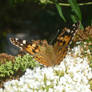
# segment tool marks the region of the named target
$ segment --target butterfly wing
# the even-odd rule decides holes
[[[39,46],[37,45],[41,43],[40,40],[34,41],[33,40],[29,42],[28,41],[16,38],[10,38],[10,42],[14,45],[25,51],[30,53],[32,55],[37,52],[39,51]]]
[[[78,28],[79,24],[80,23],[75,23],[77,24],[73,24],[71,29],[64,28],[64,30],[59,35],[56,40],[55,44],[53,46],[48,44],[49,43],[45,40],[41,41],[42,40],[31,41],[29,42],[25,40],[23,40],[16,38],[10,38],[11,43],[16,46],[22,49],[30,54],[40,63],[46,66],[52,66],[58,64],[62,61],[66,54],[68,49],[68,47]]]
[[[56,54],[57,58],[56,60],[56,64],[59,64],[63,59],[66,55],[67,53],[68,47],[72,40],[74,36],[77,31],[79,26],[79,22],[78,22],[74,24],[73,24],[71,28],[70,29],[66,28],[64,28],[62,32],[60,32],[62,33],[58,35],[60,36],[58,36],[54,45],[54,50]]]
[[[25,40],[23,40],[16,38],[10,38],[11,43],[16,46],[23,50],[32,55],[35,59],[36,60],[40,63],[46,66],[52,66],[53,65],[53,61],[52,63],[54,57],[56,56],[54,56],[53,47],[52,46],[48,44],[46,40],[42,40],[41,42],[41,40],[31,41],[29,42]]]

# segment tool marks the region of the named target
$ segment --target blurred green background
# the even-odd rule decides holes
[[[9,37],[18,37],[22,39],[32,40],[33,38],[34,40],[41,39],[47,39],[49,42],[54,39],[55,35],[59,32],[56,30],[60,29],[64,28],[63,27],[71,25],[71,24],[77,22],[75,21],[80,21],[81,23],[81,28],[85,28],[85,26],[92,25],[92,0],[55,0],[0,0],[0,52],[5,52],[10,54],[14,54],[15,56],[15,53],[11,53],[15,51],[13,50],[11,51],[12,46],[9,41]]]

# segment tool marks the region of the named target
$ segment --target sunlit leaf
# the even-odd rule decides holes
[[[57,3],[56,2],[56,7],[60,16],[64,21],[65,23],[66,21],[66,20],[64,16],[63,15],[62,9],[60,5]]]

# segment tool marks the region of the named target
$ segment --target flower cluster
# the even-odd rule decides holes
[[[80,46],[76,47],[71,51],[76,54],[73,55],[75,56],[71,56],[70,53],[70,51],[66,56],[66,58],[62,61],[60,65],[57,65],[53,67],[45,67],[43,68],[37,67],[33,70],[29,69],[27,69],[25,73],[19,80],[15,80],[9,81],[4,84],[4,89],[2,89],[1,87],[0,92],[91,92],[90,85],[89,86],[89,81],[92,77],[92,69],[89,67],[88,60],[86,57],[82,58],[80,57],[76,57],[76,55],[81,53],[80,50]]]

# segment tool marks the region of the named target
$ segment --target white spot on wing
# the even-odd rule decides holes
[[[22,46],[23,46],[23,44],[19,44]]]
[[[73,31],[72,29],[71,33],[75,32]]]
[[[70,29],[68,29],[67,32],[70,33]]]
[[[26,44],[26,40],[23,40],[23,44]]]
[[[20,39],[16,38],[14,39],[17,41]]]
[[[73,24],[72,27],[73,25],[73,27],[77,25]]]

